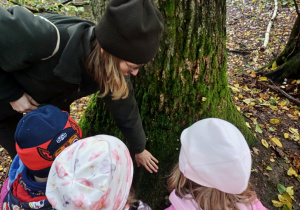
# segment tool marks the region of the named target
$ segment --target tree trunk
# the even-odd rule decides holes
[[[90,3],[91,8],[92,12],[92,13],[96,21],[97,23],[98,21],[104,13],[106,7],[109,2],[109,0],[94,0],[90,1]]]
[[[258,71],[258,73],[262,73],[269,78],[273,80],[278,82],[284,80],[284,78],[298,78],[300,73],[300,20],[299,16],[298,16],[295,22],[288,41],[285,48],[282,53],[270,62],[265,68]],[[275,61],[278,67],[278,68],[272,71],[268,70],[272,65]]]
[[[136,78],[132,78],[136,96],[148,141],[147,148],[159,161],[159,173],[151,174],[142,168],[135,168],[134,187],[138,199],[142,199],[154,209],[161,209],[165,207],[166,197],[168,195],[166,181],[175,162],[178,162],[178,156],[180,148],[180,134],[184,128],[201,119],[211,117],[215,117],[227,120],[237,126],[242,132],[249,143],[253,144],[255,140],[253,135],[247,128],[243,117],[237,110],[231,99],[231,95],[228,86],[226,74],[226,31],[225,27],[226,9],[226,0],[208,0],[204,1],[190,0],[168,0],[155,2],[165,18],[165,29],[158,54],[152,62],[147,64],[144,69],[140,70],[139,74]],[[93,135],[99,133],[107,133],[123,138],[114,123],[101,100],[94,96],[91,100],[87,109],[80,123],[85,135]],[[92,0],[92,4],[97,4],[97,0]]]

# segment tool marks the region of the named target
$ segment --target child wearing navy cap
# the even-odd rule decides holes
[[[26,209],[53,209],[51,205],[48,201],[45,194],[47,178],[52,164],[54,160],[61,151],[82,137],[82,133],[80,128],[74,120],[70,117],[68,113],[57,108],[51,105],[46,105],[30,112],[27,114],[19,121],[15,134],[16,149],[18,154],[17,159],[19,158],[25,166],[11,185],[9,190],[4,198],[3,209],[13,209],[17,208]]]

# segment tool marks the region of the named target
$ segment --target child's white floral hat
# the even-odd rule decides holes
[[[74,210],[79,209],[123,209],[126,204],[131,186],[133,174],[133,164],[128,149],[122,141],[115,137],[107,135],[99,135],[83,139],[75,143],[68,147],[59,154],[52,165],[48,178],[46,190],[46,196],[55,209],[70,209]]]

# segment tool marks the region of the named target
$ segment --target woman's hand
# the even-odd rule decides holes
[[[20,113],[27,113],[33,110],[37,109],[37,107],[39,104],[29,95],[25,93],[24,93],[22,97],[15,101],[11,102],[10,103],[10,104],[14,110]]]
[[[137,163],[137,166],[140,167],[140,165],[143,165],[150,173],[157,172],[158,168],[159,167],[155,164],[159,162],[158,161],[155,157],[153,157],[151,153],[145,149],[144,151],[138,154],[135,154],[135,159]]]

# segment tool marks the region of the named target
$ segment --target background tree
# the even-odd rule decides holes
[[[174,164],[178,159],[180,144],[179,138],[182,130],[196,121],[208,117],[217,117],[230,121],[242,131],[249,143],[254,143],[254,136],[247,128],[243,118],[232,102],[226,75],[226,30],[225,26],[226,16],[226,0],[209,0],[205,1],[189,0],[168,0],[155,2],[165,18],[165,29],[159,52],[155,59],[145,67],[133,81],[136,97],[140,110],[148,140],[147,147],[156,158],[160,161],[159,165],[160,169],[157,174],[150,174],[144,169],[135,170],[135,180],[134,185],[138,197],[150,204],[154,208],[163,208],[166,194],[166,178]],[[106,110],[102,100],[95,95],[91,100],[83,118],[80,124],[86,136],[101,133],[107,133],[122,137],[109,114]],[[92,0],[91,3],[96,19],[100,18],[108,1],[102,1]]]
[[[300,19],[299,17],[300,15],[296,1],[294,1],[295,7],[298,15],[294,25],[287,43],[284,50],[267,65],[261,69],[258,70],[257,73],[262,74],[273,80],[278,82],[283,80],[286,78],[299,78],[300,72]],[[272,68],[273,70],[271,71],[268,69]]]

